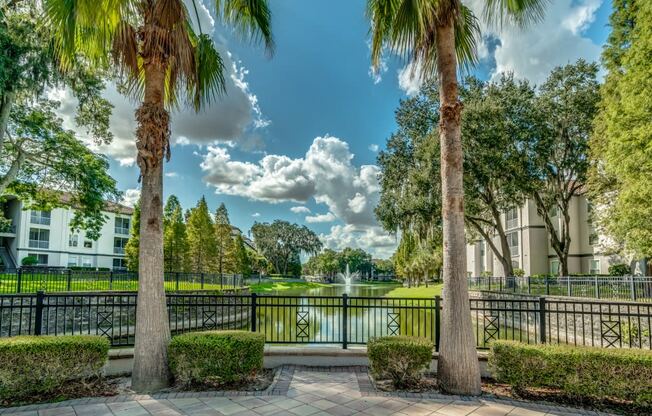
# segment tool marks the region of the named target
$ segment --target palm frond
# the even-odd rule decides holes
[[[217,15],[222,17],[227,24],[231,25],[243,35],[248,38],[257,43],[263,42],[268,52],[272,55],[274,48],[274,44],[271,26],[271,11],[269,7],[268,0],[215,0]]]
[[[472,67],[477,64],[477,43],[481,36],[481,32],[478,19],[468,7],[462,4],[460,8],[459,17],[455,21],[455,44],[458,63],[465,69],[468,70]]]
[[[486,22],[499,28],[507,22],[515,24],[519,26],[524,27],[542,20],[545,14],[546,7],[550,2],[550,0],[485,0],[485,4],[483,16]]]
[[[112,55],[115,65],[125,72],[130,77],[137,77],[140,71],[140,67],[138,57],[138,46],[137,33],[135,28],[125,21],[121,21],[118,25],[115,32],[112,44]]]
[[[384,46],[390,39],[391,30],[396,8],[399,4],[399,0],[369,0],[367,4],[367,16],[371,22],[370,32],[371,38],[371,55],[372,65],[376,70],[380,64]]]
[[[209,104],[216,98],[225,93],[224,64],[222,59],[208,35],[202,34],[197,39],[194,51],[195,65],[195,75],[192,79],[191,88],[191,100],[196,110],[201,109],[204,104]]]

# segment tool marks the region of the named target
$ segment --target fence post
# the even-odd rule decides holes
[[[45,295],[43,291],[38,291],[36,298],[35,318],[34,331],[34,335],[41,335],[42,331],[43,312],[44,302],[44,297]]]
[[[572,296],[571,281],[570,276],[567,276],[567,294],[570,298]]]
[[[71,273],[72,272],[71,269],[68,269],[67,272],[67,291],[70,292],[71,290],[71,282],[72,278]]]
[[[488,278],[488,290],[491,291],[491,282],[492,278],[490,275]]]
[[[180,275],[179,277],[179,272],[176,272],[175,275],[175,290],[178,291],[179,289],[179,281]]]
[[[223,275],[224,274],[220,273],[220,289],[223,289]]]
[[[435,351],[439,352],[440,338],[440,314],[441,302],[441,298],[439,295],[435,296]]]
[[[503,288],[503,282],[502,284],[503,279],[502,277],[498,277],[499,281],[499,292],[502,292]]]
[[[251,331],[256,333],[257,329],[257,295],[255,292],[251,294]]]
[[[22,270],[20,267],[17,272],[17,286],[16,293],[21,293],[22,281]]]
[[[595,293],[595,297],[598,299],[600,299],[600,294],[599,287],[598,276],[594,276]]]
[[[546,342],[546,297],[539,297],[539,321],[540,339],[540,343],[545,344]]]
[[[630,283],[631,300],[636,301],[637,299],[636,289],[635,280],[634,281],[635,277],[633,276],[631,276]]]
[[[531,276],[527,276],[528,292],[528,294],[531,294]]]
[[[544,277],[545,285],[546,295],[549,295],[550,293],[549,281],[549,277],[547,276]]]
[[[342,341],[343,349],[348,349],[348,296],[345,292],[342,296],[343,313],[342,314]]]
[[[200,275],[200,287],[203,291],[205,284],[205,277],[203,271]]]

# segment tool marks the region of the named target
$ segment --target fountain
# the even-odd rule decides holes
[[[345,285],[348,289],[351,285],[353,279],[357,279],[359,276],[359,272],[350,273],[349,265],[347,262],[346,266],[345,273],[338,273],[338,277],[344,280]]]

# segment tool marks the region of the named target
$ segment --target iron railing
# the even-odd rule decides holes
[[[87,270],[31,268],[8,271],[0,271],[0,294],[7,294],[34,293],[38,291],[53,292],[97,291],[135,291],[138,287],[138,276],[137,272],[113,270]],[[172,291],[205,290],[219,290],[244,286],[242,275],[226,274],[170,272],[164,272],[165,290]]]
[[[571,297],[636,301],[641,302],[652,302],[652,277],[630,276],[575,276],[565,277],[543,276],[527,276],[523,277],[468,277],[469,290],[481,290],[523,294],[554,296],[566,296]]]
[[[269,344],[339,344],[344,348],[356,344],[365,344],[373,337],[392,335],[409,335],[430,338],[438,348],[441,330],[441,311],[447,304],[439,297],[427,299],[333,296],[285,296],[224,294],[226,295],[167,293],[167,303],[170,328],[173,334],[209,329],[241,329],[262,333]],[[471,298],[470,313],[478,348],[487,348],[493,340],[507,339],[530,343],[554,343],[586,346],[652,349],[652,305],[643,303],[572,300],[553,300],[542,297],[509,297],[504,294],[488,294],[492,297]],[[134,343],[137,294],[133,292],[103,293],[39,293],[35,294],[0,295],[0,336],[26,335],[93,334],[108,336],[114,346],[128,346]]]

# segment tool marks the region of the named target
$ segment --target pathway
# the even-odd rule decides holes
[[[0,409],[0,415],[25,416],[174,416],[246,416],[271,415],[306,416],[346,416],[350,415],[371,416],[400,415],[431,416],[507,416],[586,415],[598,415],[596,412],[490,398],[482,399],[434,394],[392,394],[375,392],[365,368],[354,367],[340,368],[309,368],[288,366],[284,368],[268,391],[254,394],[234,393],[226,395],[222,392],[190,393],[171,393],[152,395],[134,395],[74,400],[59,403]]]

